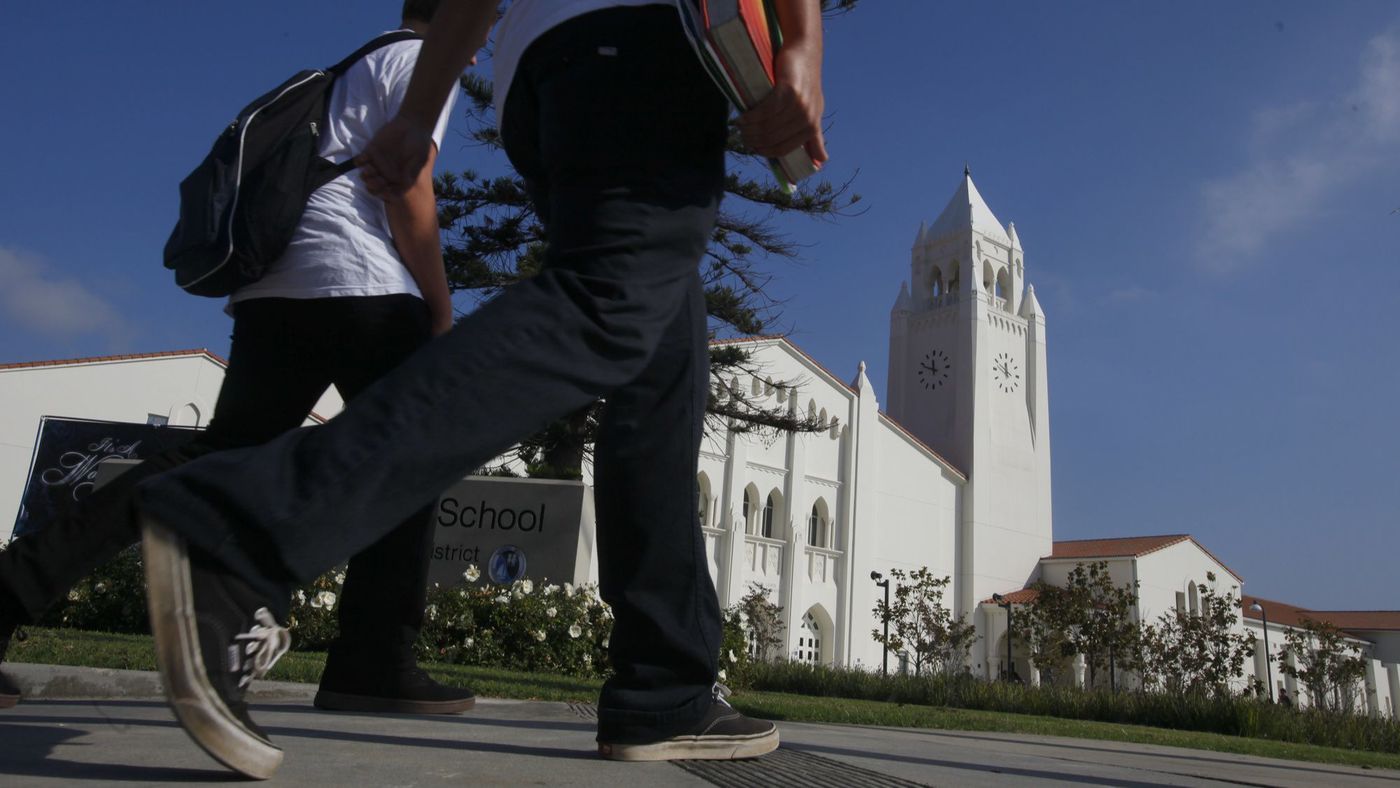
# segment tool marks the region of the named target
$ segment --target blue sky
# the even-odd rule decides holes
[[[919,221],[933,219],[954,191],[966,160],[983,195],[1002,222],[1015,221],[1026,253],[1026,271],[1048,315],[1057,538],[1191,532],[1246,579],[1249,592],[1318,608],[1400,608],[1394,565],[1400,554],[1400,420],[1394,412],[1400,380],[1394,320],[1400,305],[1400,105],[1400,8],[1388,0],[1329,2],[1067,0],[1063,2],[867,0],[857,11],[827,24],[830,177],[854,177],[866,212],[834,223],[791,222],[783,228],[806,247],[801,263],[776,265],[774,285],[794,342],[845,377],[864,359],[879,392],[884,390],[888,317]],[[0,362],[197,347],[226,352],[229,323],[215,302],[181,295],[160,265],[160,249],[176,214],[176,185],[238,106],[300,67],[327,64],[396,19],[397,3],[360,1],[211,4],[152,0],[144,3],[24,3],[8,9],[0,37],[5,175],[0,181]],[[449,138],[443,166],[491,168],[465,141]]]

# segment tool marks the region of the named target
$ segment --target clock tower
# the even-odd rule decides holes
[[[1032,287],[1026,284],[1022,248],[1013,224],[1003,227],[986,204],[966,170],[960,186],[933,225],[921,225],[912,247],[909,280],[902,282],[891,316],[888,390],[890,415],[969,476],[959,514],[954,600],[956,614],[972,614],[981,599],[1020,588],[1033,577],[1040,558],[1052,552],[1052,528],[1045,319]]]

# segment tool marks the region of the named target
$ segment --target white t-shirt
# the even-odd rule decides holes
[[[358,171],[350,171],[313,192],[291,242],[284,254],[272,265],[262,279],[237,290],[230,298],[230,304],[259,297],[308,298],[402,294],[422,295],[394,245],[384,203],[366,190]],[[396,114],[404,96],[422,43],[411,39],[381,47],[350,67],[331,89],[327,128],[322,137],[320,155],[337,163],[353,157],[365,147],[375,132]],[[443,109],[432,138],[440,146],[455,101],[455,90]]]
[[[674,6],[674,0],[513,0],[497,28],[493,60],[494,80],[493,97],[498,127],[504,123],[503,109],[516,68],[523,53],[540,35],[568,20],[594,11],[614,7],[656,5]]]

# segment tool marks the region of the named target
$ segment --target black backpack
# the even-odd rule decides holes
[[[303,70],[245,107],[217,139],[208,155],[180,184],[180,217],[164,248],[164,266],[174,271],[177,285],[192,294],[213,297],[226,297],[243,285],[257,281],[288,246],[312,191],[354,168],[353,159],[337,165],[319,156],[320,132],[326,127],[329,99],[333,82],[364,56],[390,43],[422,38],[412,31],[396,31],[377,37],[334,66],[323,70]]]

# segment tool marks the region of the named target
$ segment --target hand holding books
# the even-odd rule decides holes
[[[797,182],[815,172],[827,158],[820,125],[824,103],[821,84],[822,41],[820,3],[810,0],[676,0],[683,22],[700,61],[715,82],[740,112],[739,127],[747,145],[769,158],[770,167],[781,184],[792,190]]]
[[[828,159],[820,123],[824,106],[821,78],[821,47],[801,44],[787,39],[775,58],[776,78],[772,93],[738,117],[738,126],[746,144],[757,153],[774,158],[780,158],[802,147],[818,168]]]

